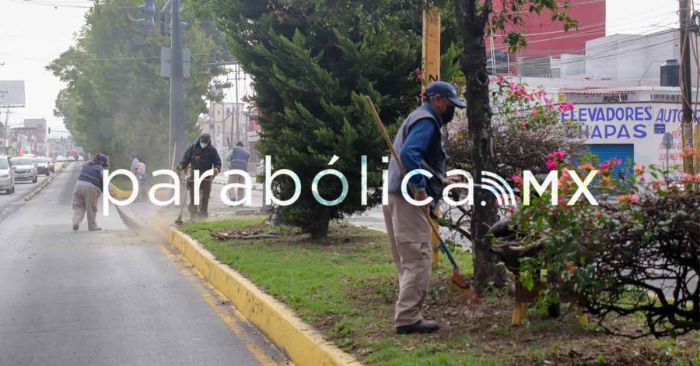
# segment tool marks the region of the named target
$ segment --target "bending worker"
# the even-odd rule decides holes
[[[203,133],[194,144],[187,149],[182,160],[177,167],[178,172],[185,170],[189,166],[191,170],[187,180],[187,189],[190,195],[190,202],[188,206],[188,210],[192,216],[208,217],[208,207],[211,190],[211,185],[214,177],[220,172],[222,163],[219,155],[215,147],[211,143],[211,136],[207,133]],[[199,191],[200,200],[198,209],[194,204],[194,172],[198,171],[200,176],[212,168],[215,175],[205,178],[201,183]]]
[[[394,326],[398,334],[416,333],[432,333],[440,329],[437,322],[424,319],[422,309],[429,285],[432,264],[431,229],[425,212],[430,209],[430,205],[414,206],[402,197],[401,186],[403,176],[399,166],[392,156],[389,165],[389,202],[383,209],[392,255],[399,274],[399,294],[395,306]],[[426,101],[406,118],[398,131],[394,141],[394,146],[407,172],[422,168],[445,176],[446,153],[441,128],[453,119],[455,107],[464,108],[466,104],[458,98],[455,87],[446,82],[437,81],[428,85],[425,93]],[[417,174],[410,178],[408,192],[416,202],[432,197],[435,205],[440,198],[441,192],[435,192],[424,175]]]
[[[73,215],[72,222],[74,231],[79,230],[80,224],[87,213],[88,228],[91,232],[101,230],[96,221],[98,199],[102,193],[103,185],[103,170],[109,167],[108,158],[103,154],[97,154],[92,161],[86,163],[82,166],[79,177],[74,189],[73,196]]]

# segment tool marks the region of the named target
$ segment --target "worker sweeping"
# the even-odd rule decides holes
[[[399,294],[395,306],[394,326],[398,334],[418,333],[433,333],[441,328],[437,322],[424,319],[422,309],[429,285],[432,266],[431,226],[425,211],[430,210],[430,205],[415,206],[407,201],[402,195],[401,184],[403,177],[400,166],[392,156],[389,165],[389,202],[383,209],[392,255],[399,274]],[[446,154],[443,135],[440,129],[454,118],[455,107],[464,108],[466,104],[458,98],[455,87],[446,82],[437,81],[428,85],[425,93],[426,101],[408,116],[402,124],[394,140],[394,146],[405,169],[409,173],[417,169],[424,169],[434,172],[439,189],[434,188],[436,182],[427,180],[422,174],[413,175],[409,180],[410,192],[405,193],[417,201],[423,201],[431,197],[434,206],[441,197],[442,184],[441,179],[445,176]]]
[[[108,158],[103,154],[97,154],[92,161],[88,162],[82,166],[79,177],[74,189],[73,196],[73,230],[77,231],[86,214],[87,214],[88,228],[91,231],[97,231],[101,230],[96,221],[98,199],[102,193],[103,185],[103,170],[109,166]]]
[[[191,167],[187,182],[186,187],[190,195],[188,210],[193,217],[198,216],[204,218],[208,217],[208,206],[213,178],[220,172],[222,164],[221,159],[216,149],[211,143],[211,136],[207,133],[203,133],[194,144],[187,149],[182,160],[175,169],[179,172]],[[198,170],[200,177],[207,171],[213,169],[214,175],[206,178],[202,181],[199,190],[199,203],[198,208],[194,203],[194,173]]]

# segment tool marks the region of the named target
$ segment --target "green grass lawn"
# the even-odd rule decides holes
[[[229,220],[197,223],[183,226],[182,230],[197,239],[222,262],[242,273],[266,292],[289,305],[305,321],[313,325],[327,338],[368,365],[467,365],[542,364],[547,360],[556,364],[665,365],[700,365],[698,358],[700,338],[697,333],[668,342],[656,342],[650,339],[634,341],[607,336],[593,328],[581,328],[571,313],[559,319],[539,318],[531,309],[529,319],[522,328],[510,327],[511,300],[507,291],[491,294],[476,305],[467,304],[449,281],[451,270],[445,257],[441,255],[441,265],[435,273],[426,306],[426,316],[440,322],[443,328],[437,334],[396,336],[393,331],[393,306],[397,291],[397,274],[389,253],[385,234],[344,224],[333,224],[327,240],[313,243],[307,236],[287,227],[267,227],[259,216]],[[248,227],[276,231],[276,238],[266,239],[221,241],[210,236],[213,231],[240,229]],[[471,273],[471,258],[466,252],[456,255],[466,274]]]

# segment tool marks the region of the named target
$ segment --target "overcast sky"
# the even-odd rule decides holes
[[[61,120],[53,116],[54,99],[63,84],[43,68],[51,61],[57,57],[73,43],[75,33],[80,30],[84,20],[85,6],[91,4],[90,0],[0,0],[0,80],[25,80],[26,94],[26,108],[12,110],[10,117],[10,125],[16,125],[26,118],[46,118],[50,127],[54,130],[64,129]],[[648,33],[677,25],[678,0],[607,0],[607,33]],[[5,112],[0,110],[0,123],[5,121]]]

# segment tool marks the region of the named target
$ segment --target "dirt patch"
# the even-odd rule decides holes
[[[383,245],[384,234],[369,231],[344,223],[332,223],[329,228],[328,237],[321,242],[310,241],[309,235],[296,228],[281,226],[272,226],[264,222],[259,224],[242,228],[219,229],[210,231],[210,235],[214,238],[236,244],[236,240],[254,240],[264,243],[269,246],[293,246],[301,248],[309,248],[319,251],[330,251],[338,253],[360,253],[370,246]]]
[[[219,230],[211,230],[209,235],[219,240],[258,240],[275,238],[279,234],[277,231],[273,230],[265,223],[243,228]]]
[[[532,304],[526,322],[520,327],[510,326],[513,307],[512,290],[498,290],[477,303],[466,301],[459,290],[446,279],[436,279],[426,301],[425,317],[439,322],[442,328],[437,334],[395,337],[391,325],[393,314],[393,303],[398,290],[393,278],[378,278],[376,283],[349,287],[347,295],[360,312],[379,319],[374,323],[384,326],[371,326],[365,336],[370,340],[393,336],[408,352],[426,344],[445,345],[452,352],[463,352],[500,357],[514,365],[531,365],[535,364],[556,365],[675,365],[679,359],[694,360],[700,351],[700,338],[696,335],[687,335],[674,340],[658,341],[652,338],[646,338],[634,340],[607,334],[592,325],[585,327],[579,324],[574,309],[566,304],[562,305],[562,317],[555,318],[539,315]],[[632,329],[640,326],[640,322],[632,317],[617,320],[617,327]],[[330,330],[329,324],[320,324],[321,329]],[[354,349],[345,349],[361,357]],[[675,343],[675,347],[670,347],[668,342]]]

